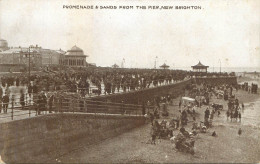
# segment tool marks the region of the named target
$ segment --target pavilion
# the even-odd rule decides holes
[[[199,60],[199,63],[197,65],[191,66],[193,70],[194,73],[202,74],[207,73],[207,68],[210,66],[207,66],[203,65]]]
[[[86,62],[86,57],[88,57],[88,56],[84,54],[83,50],[78,47],[76,45],[74,46],[69,50],[67,52],[65,55],[65,60],[64,64],[67,66],[74,67],[86,67],[87,63]]]
[[[164,63],[164,64],[160,66],[160,68],[167,69],[170,67],[171,66],[169,66]]]

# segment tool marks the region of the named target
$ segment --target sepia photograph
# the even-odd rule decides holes
[[[260,0],[69,0],[0,0],[0,164],[11,163],[260,163],[260,93],[258,87],[260,83]]]

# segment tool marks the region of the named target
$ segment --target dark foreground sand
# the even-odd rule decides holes
[[[156,145],[146,144],[150,139],[150,133],[151,125],[147,124],[139,128],[137,128],[121,135],[104,141],[96,145],[86,146],[82,149],[77,150],[58,159],[57,162],[71,162],[76,163],[80,162],[89,163],[148,163],[180,163],[178,162],[187,163],[194,163],[192,162],[201,163],[217,162],[224,163],[260,163],[260,128],[252,125],[243,125],[243,117],[242,119],[242,123],[236,122],[231,122],[226,120],[225,113],[227,109],[227,102],[214,98],[212,98],[211,103],[215,102],[224,104],[224,109],[219,117],[215,115],[213,125],[205,135],[201,133],[196,137],[195,150],[195,155],[192,155],[176,151],[173,144],[168,140],[157,140]],[[243,103],[253,102],[259,99],[259,95],[255,95],[249,94],[243,91],[239,91],[235,94],[239,97],[239,100],[245,102]],[[197,121],[202,120],[206,105],[197,110]],[[169,106],[171,116],[175,115],[178,109],[178,106]],[[216,131],[218,137],[211,137],[212,131]],[[238,136],[238,129],[242,127],[242,135]],[[191,126],[191,122],[187,127],[188,131]],[[257,112],[260,112],[260,108],[256,108]],[[176,100],[175,105],[179,102]],[[178,130],[173,133],[177,134]],[[169,120],[170,117],[164,119]]]

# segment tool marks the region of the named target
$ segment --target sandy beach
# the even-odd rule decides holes
[[[87,145],[83,148],[64,156],[56,161],[63,162],[83,162],[94,163],[98,162],[115,163],[169,163],[167,162],[182,163],[207,163],[211,162],[226,163],[258,163],[260,160],[260,142],[259,138],[260,134],[259,117],[260,113],[259,109],[260,99],[259,94],[249,94],[246,92],[240,90],[234,94],[239,98],[239,101],[245,103],[245,109],[242,115],[242,122],[231,122],[226,118],[227,102],[221,99],[213,98],[211,99],[210,103],[216,103],[223,104],[224,108],[219,117],[215,114],[212,128],[208,129],[207,133],[201,133],[196,137],[195,148],[195,155],[192,155],[177,151],[169,140],[165,139],[156,140],[156,145],[152,145],[148,143],[151,138],[150,133],[151,125],[147,124],[141,127],[128,132],[114,138],[108,139],[96,145]],[[158,119],[160,121],[164,119],[169,121],[174,116],[178,113],[178,99],[175,99],[174,106],[169,106],[170,117]],[[196,121],[204,120],[203,119],[206,106],[197,109],[197,114]],[[190,131],[192,125],[191,121],[185,128]],[[217,133],[217,137],[212,137],[211,135],[214,130]],[[242,128],[242,135],[238,136],[238,129]],[[177,130],[174,132],[175,136],[178,132]],[[250,113],[254,114],[253,119]],[[188,120],[193,120],[190,116]]]

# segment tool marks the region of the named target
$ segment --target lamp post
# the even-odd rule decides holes
[[[31,67],[31,53],[30,55],[31,48],[35,48],[32,46],[33,45],[29,46],[29,55],[28,53],[29,57],[28,56],[29,60],[29,64],[28,62],[29,69],[28,73],[29,79],[28,77],[29,83],[30,85],[30,81]]]
[[[124,68],[125,59],[123,58],[121,65],[121,68]]]
[[[158,57],[156,56],[155,60],[154,69],[156,69],[156,64]]]
[[[220,75],[221,73],[221,60],[219,58],[220,68]]]

